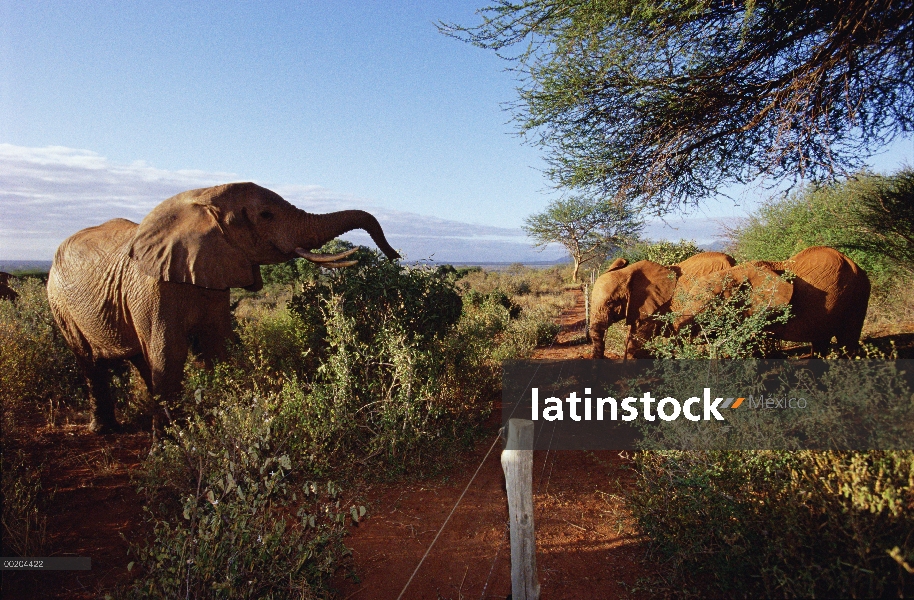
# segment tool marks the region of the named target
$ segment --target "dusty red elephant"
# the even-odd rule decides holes
[[[813,353],[826,354],[834,337],[838,347],[850,351],[858,350],[870,294],[870,283],[866,272],[845,255],[830,247],[819,246],[807,248],[785,261],[755,261],[691,280],[681,280],[673,310],[682,314],[673,325],[676,330],[692,323],[695,315],[702,311],[711,295],[729,295],[746,282],[754,288],[753,305],[780,306],[789,303],[792,314],[786,323],[771,325],[770,330],[775,338],[786,341],[811,343]],[[690,289],[704,290],[703,294],[690,294]],[[791,275],[786,278],[780,278],[788,271]]]
[[[669,312],[677,281],[684,276],[695,278],[732,267],[736,261],[727,254],[716,252],[704,252],[669,267],[647,260],[628,265],[626,259],[618,259],[595,281],[591,296],[590,334],[593,346],[593,359],[605,358],[605,333],[608,327],[618,321],[624,319],[629,328],[625,351],[625,358],[647,357],[642,344],[659,333],[660,323],[652,317]]]
[[[100,433],[118,428],[109,387],[109,368],[127,359],[135,365],[152,395],[169,399],[179,392],[191,334],[197,336],[206,363],[224,357],[225,343],[232,332],[229,290],[235,286],[255,290],[261,288],[260,265],[284,262],[299,255],[327,267],[348,267],[356,262],[341,260],[355,250],[335,255],[315,255],[309,251],[356,227],[366,230],[390,260],[400,257],[389,245],[377,220],[367,212],[354,210],[312,215],[293,206],[275,193],[252,183],[235,183],[180,193],[157,206],[139,225],[121,218],[77,232],[58,247],[48,279],[48,296],[54,316],[86,377],[94,406],[91,428]]]

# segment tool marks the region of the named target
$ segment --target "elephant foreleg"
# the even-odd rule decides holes
[[[593,359],[605,359],[605,348],[604,331],[596,328],[590,328],[590,335],[593,349],[592,356]]]
[[[181,386],[184,370],[184,366],[189,348],[188,339],[173,334],[171,339],[164,341],[158,341],[152,344],[148,351],[144,352],[144,359],[148,369],[148,387],[154,399],[162,408],[168,421],[172,421],[180,416],[176,411],[179,405]],[[162,339],[168,335],[163,331]]]

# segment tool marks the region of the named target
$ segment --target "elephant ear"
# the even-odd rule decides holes
[[[630,295],[626,317],[627,325],[634,325],[658,312],[668,308],[676,286],[676,273],[671,269],[650,261],[640,261],[629,267],[631,273],[628,287]]]
[[[629,263],[626,259],[621,257],[614,260],[610,265],[604,272],[604,273],[617,270],[625,267]]]
[[[782,306],[788,304],[791,300],[794,288],[792,283],[784,279],[773,269],[755,264],[735,266],[731,271],[736,273],[737,278],[748,282],[752,287],[752,309],[757,310],[761,308]]]
[[[129,255],[146,275],[170,282],[187,283],[211,289],[227,289],[233,287],[246,287],[253,290],[262,285],[258,265],[252,263],[242,251],[230,243],[220,222],[220,200],[232,192],[232,185],[183,192],[163,202],[141,221],[130,246]]]

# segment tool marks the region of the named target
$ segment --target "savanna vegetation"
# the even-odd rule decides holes
[[[914,179],[911,171],[838,177],[859,170],[870,153],[914,127],[914,7],[889,0],[766,2],[532,0],[494,3],[476,26],[442,25],[444,32],[507,57],[520,77],[519,100],[512,106],[520,132],[545,151],[549,177],[571,200],[553,205],[544,222],[532,216],[527,230],[541,241],[564,241],[577,262],[598,262],[611,246],[626,259],[676,263],[699,251],[694,243],[626,243],[642,207],[661,213],[713,197],[723,185],[769,179],[817,182],[771,202],[730,232],[730,253],[740,260],[784,260],[805,247],[822,244],[841,249],[869,273],[873,286],[862,357],[890,359],[910,356],[914,334]],[[499,361],[526,357],[556,334],[554,316],[569,302],[561,270],[535,272],[518,267],[499,272],[399,265],[361,249],[358,266],[325,274],[300,260],[264,269],[262,293],[234,292],[235,343],[229,360],[206,372],[191,359],[186,365],[183,418],[166,427],[135,475],[147,519],[131,542],[131,584],[111,592],[118,597],[314,598],[329,595],[328,577],[346,565],[345,527],[366,517],[366,507],[346,490],[361,479],[418,477],[441,470],[481,432],[499,387]],[[634,456],[637,483],[626,497],[668,595],[691,597],[906,597],[914,593],[914,451],[823,452],[648,451]],[[53,492],[33,475],[42,456],[28,453],[30,430],[86,422],[87,403],[73,358],[52,323],[42,282],[27,278],[14,281],[18,302],[0,301],[0,400],[2,404],[3,555],[50,554],[45,511]],[[704,335],[657,338],[652,350],[666,358],[745,358],[773,348],[766,328],[790,314],[762,310],[745,319],[745,294],[710,304],[698,323]],[[146,398],[135,373],[124,369],[115,384],[121,421],[147,427],[153,399]],[[622,345],[626,334],[618,325],[606,342]],[[893,342],[908,339],[904,355]],[[569,235],[566,223],[583,224]]]
[[[729,596],[840,597],[903,597],[914,589],[914,451],[829,452],[747,451],[649,451],[635,455],[639,483],[629,496],[630,506],[648,540],[653,557],[669,566],[667,586],[683,596],[717,594]],[[908,214],[914,201],[909,169],[890,176],[867,174],[826,186],[811,186],[771,202],[730,232],[732,254],[740,260],[782,260],[811,245],[829,245],[844,251],[869,272],[874,286],[864,333],[863,357],[891,359],[900,356],[894,341],[914,337],[914,322],[910,252],[912,220]],[[760,311],[746,319],[747,292],[714,302],[700,318],[702,335],[656,338],[651,346],[659,356],[674,358],[749,358],[774,348],[765,328],[790,316],[780,309]],[[876,343],[887,333],[899,334],[891,343]]]
[[[360,249],[358,266],[324,273],[303,260],[262,268],[266,287],[260,292],[233,291],[236,339],[229,361],[208,372],[189,360],[183,401],[188,419],[169,425],[135,475],[147,521],[130,540],[132,583],[111,592],[118,597],[318,597],[330,595],[330,576],[347,569],[346,528],[366,517],[366,501],[349,492],[360,480],[422,477],[449,468],[457,449],[468,449],[481,431],[499,387],[500,360],[527,356],[554,337],[556,313],[569,305],[567,267],[536,271],[517,265],[500,271],[442,266],[402,266]],[[635,482],[625,500],[647,541],[650,559],[661,565],[654,586],[673,595],[889,596],[909,593],[914,552],[910,536],[914,498],[914,452],[692,452],[652,450],[634,455]],[[36,461],[25,442],[30,428],[85,423],[87,405],[73,358],[54,328],[41,279],[16,279],[19,301],[0,303],[3,421],[4,553],[23,555],[49,553],[45,512],[54,495],[28,466]],[[844,250],[873,273],[874,296],[865,336],[913,329],[904,233],[882,228],[884,239],[869,237],[866,220],[908,181],[906,172],[890,177],[868,175],[828,187],[810,188],[772,202],[731,233],[731,252],[742,260],[785,258],[810,244],[827,243]],[[654,352],[672,358],[745,357],[771,347],[765,327],[787,316],[781,311],[761,312],[746,320],[743,309],[746,298],[736,295],[706,310],[702,337],[673,336],[655,340]],[[124,370],[116,382],[121,420],[136,427],[148,427],[150,401],[134,372]],[[632,261],[646,259],[672,265],[700,251],[692,241],[629,244],[616,253]],[[894,349],[870,344],[863,352],[870,357],[893,358]],[[618,327],[607,343],[623,344],[624,332]]]
[[[518,265],[503,271],[400,265],[367,250],[358,251],[359,266],[324,273],[303,260],[262,268],[266,287],[260,293],[237,291],[233,297],[236,337],[230,359],[209,372],[190,359],[186,366],[182,413],[190,416],[167,426],[134,477],[143,499],[147,534],[130,539],[132,584],[115,592],[119,597],[199,597],[306,598],[327,596],[327,579],[346,565],[344,537],[347,526],[365,517],[366,507],[346,492],[357,481],[423,476],[440,471],[477,439],[500,387],[500,360],[525,357],[556,335],[555,315],[572,300],[564,289],[567,274],[558,269],[535,271]],[[12,283],[21,296],[16,303],[0,302],[0,359],[3,429],[3,554],[36,555],[53,552],[46,542],[44,512],[51,494],[34,475],[37,456],[29,455],[30,428],[84,423],[88,406],[73,356],[55,329],[42,280],[27,278]],[[125,369],[115,380],[119,417],[131,427],[148,427],[151,403],[136,373]]]

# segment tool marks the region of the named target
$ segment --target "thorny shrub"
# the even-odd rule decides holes
[[[677,290],[677,299],[685,306],[694,306],[699,299],[703,309],[694,316],[694,323],[673,334],[673,324],[685,314],[675,311],[655,317],[664,322],[664,332],[644,345],[659,358],[695,359],[704,358],[748,358],[769,352],[776,342],[772,337],[769,330],[771,326],[786,323],[791,314],[789,304],[778,306],[759,306],[757,291],[746,285],[740,286],[731,296],[710,295],[697,284],[688,292]]]
[[[629,494],[629,504],[647,538],[652,556],[669,562],[672,587],[702,597],[716,590],[732,597],[908,597],[914,590],[914,511],[914,451],[828,452],[802,451],[654,451],[640,453],[635,457],[639,476],[636,488]]]
[[[327,596],[326,582],[347,552],[342,544],[343,522],[365,516],[364,507],[343,507],[337,499],[339,489],[332,483],[320,485],[304,480],[284,438],[273,400],[252,395],[225,399],[217,408],[168,429],[166,439],[156,447],[142,469],[142,487],[149,500],[145,509],[154,531],[150,543],[132,547],[136,559],[127,566],[141,572],[126,596],[148,598],[310,598]]]

